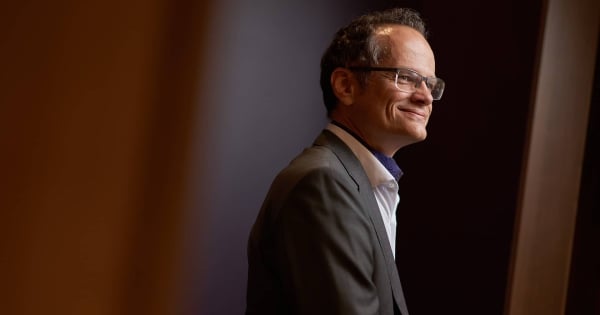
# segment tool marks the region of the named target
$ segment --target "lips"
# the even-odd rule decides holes
[[[411,114],[417,116],[418,116],[423,119],[425,119],[428,117],[428,113],[424,111],[415,109],[403,108],[399,108],[400,111]]]

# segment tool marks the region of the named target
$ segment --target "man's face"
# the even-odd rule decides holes
[[[367,82],[365,88],[360,88],[354,99],[354,103],[349,113],[359,133],[373,147],[389,155],[393,154],[399,148],[412,143],[424,140],[427,134],[426,128],[432,109],[432,96],[425,86],[424,82],[413,92],[402,92],[395,85],[395,74],[390,72],[370,72],[367,77]],[[426,77],[435,76],[435,63],[433,53],[429,45],[420,33],[411,28],[403,26],[383,26],[376,31],[377,36],[387,37],[391,46],[391,57],[378,67],[406,68],[411,69]]]

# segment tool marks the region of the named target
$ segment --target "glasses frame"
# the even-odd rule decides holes
[[[357,66],[355,67],[348,67],[348,69],[353,71],[370,72],[390,72],[395,73],[395,86],[400,89],[398,82],[399,75],[401,71],[406,71],[411,73],[415,75],[418,79],[414,86],[415,89],[419,88],[422,82],[425,82],[427,88],[430,92],[432,96],[433,100],[440,100],[443,94],[445,87],[445,82],[441,78],[435,77],[427,77],[422,75],[414,70],[407,68],[380,67],[367,67]],[[435,79],[438,86],[437,90],[440,90],[439,94],[434,95],[433,86],[430,82],[430,80],[434,80]],[[405,91],[408,92],[415,92],[414,91]],[[442,87],[439,87],[440,83]]]

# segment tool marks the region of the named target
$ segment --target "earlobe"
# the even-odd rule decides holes
[[[351,71],[347,69],[343,68],[338,68],[333,71],[331,78],[331,85],[334,93],[341,104],[346,105],[351,105],[354,101],[355,83],[353,75]]]

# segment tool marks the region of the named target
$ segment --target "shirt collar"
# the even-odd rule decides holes
[[[340,138],[351,150],[360,162],[364,169],[373,188],[382,184],[392,182],[390,181],[396,182],[397,180],[385,166],[376,156],[375,154],[370,151],[364,143],[348,131],[337,124],[330,123],[326,128]],[[402,173],[400,169],[394,161],[394,164],[398,169],[400,177]],[[380,153],[379,153],[380,156],[386,156]],[[385,157],[388,159],[394,160],[389,157]]]
[[[352,136],[373,154],[378,161],[384,166],[395,179],[397,182],[403,174],[402,170],[400,168],[392,157],[389,157],[382,153],[376,150],[370,146],[360,137],[350,129],[342,124],[336,121],[331,121],[331,124],[336,126],[343,130]]]

